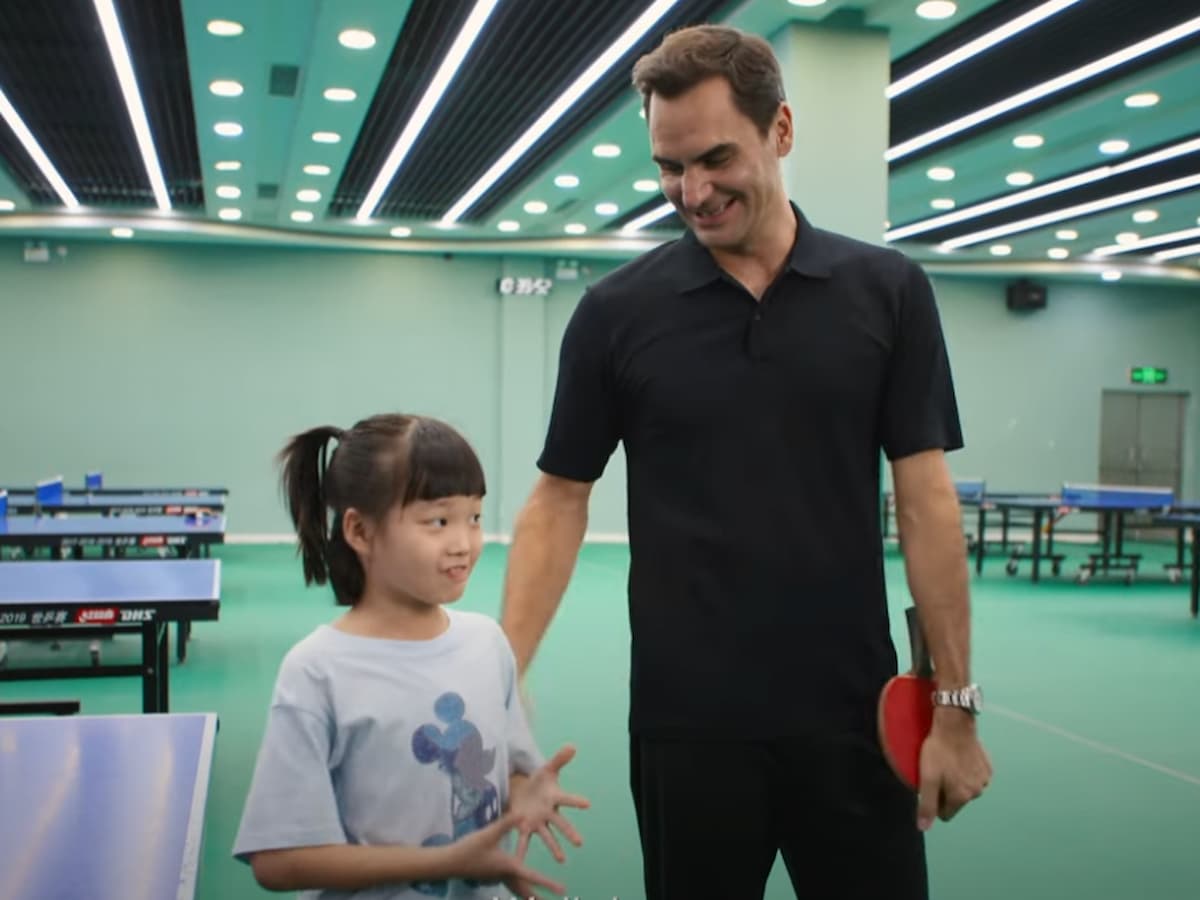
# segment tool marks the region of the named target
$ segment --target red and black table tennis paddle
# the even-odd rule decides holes
[[[878,710],[878,727],[880,743],[885,757],[897,776],[914,791],[918,789],[920,778],[919,762],[921,749],[932,727],[934,682],[932,664],[915,607],[910,607],[905,611],[911,650],[911,669],[888,680],[880,694]]]

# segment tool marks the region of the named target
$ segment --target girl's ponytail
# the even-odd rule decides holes
[[[294,436],[280,453],[278,458],[282,469],[281,481],[289,512],[299,538],[299,550],[302,557],[305,584],[325,584],[329,576],[330,524],[325,482],[328,468],[328,445],[331,439],[341,439],[344,431],[332,426],[320,426]]]

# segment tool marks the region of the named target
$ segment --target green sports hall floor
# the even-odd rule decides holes
[[[1004,575],[1002,560],[992,559],[973,583],[975,675],[986,689],[989,707],[979,726],[997,771],[989,793],[950,824],[938,822],[928,839],[932,894],[936,900],[1037,900],[1054,898],[1194,900],[1200,893],[1200,624],[1189,617],[1185,584],[1170,584],[1159,574],[1169,548],[1146,547],[1148,576],[1132,586],[1101,579],[1079,586],[1066,576],[1037,584]],[[573,816],[587,841],[562,870],[536,850],[532,859],[563,874],[573,898],[640,898],[636,833],[627,786],[625,717],[628,656],[624,590],[628,553],[624,545],[585,546],[572,585],[531,675],[535,731],[546,753],[571,740],[580,749],[563,782],[593,799],[593,809]],[[208,801],[198,896],[207,900],[265,897],[245,867],[229,857],[278,661],[293,642],[337,613],[324,590],[304,590],[292,546],[222,546],[215,554],[224,560],[221,621],[196,624],[187,661],[171,670],[172,711],[215,711],[220,722]],[[0,683],[4,696],[80,698],[84,714],[140,710],[140,681],[126,678]],[[489,545],[461,606],[497,615],[506,548]],[[908,660],[900,612],[907,599],[902,560],[893,553],[886,562],[894,626],[903,665]],[[123,637],[104,646],[105,659],[137,658],[136,639]],[[791,898],[781,861],[773,872],[768,897]],[[32,664],[49,649],[13,647],[9,665]],[[86,645],[57,651],[86,655]]]

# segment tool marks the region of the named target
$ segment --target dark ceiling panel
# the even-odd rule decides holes
[[[98,207],[153,207],[155,202],[94,6],[86,0],[4,0],[0,5],[0,85],[81,204]],[[182,206],[200,206],[199,167],[182,23],[177,2],[158,0],[119,0],[117,7],[172,200]],[[59,205],[61,201],[8,128],[0,128],[0,152],[15,180],[35,205]]]
[[[435,75],[438,67],[471,12],[474,0],[413,0],[401,31],[343,171],[329,208],[330,215],[350,216],[356,213],[383,163]],[[412,161],[411,154],[395,180],[405,179]],[[426,130],[440,127],[441,115],[436,115]],[[442,110],[448,97],[443,97]]]
[[[1002,0],[989,6],[972,16],[947,29],[905,55],[894,60],[891,69],[891,79],[895,81],[938,59],[993,30],[1044,4],[1048,0]]]
[[[173,208],[198,209],[204,206],[201,169],[182,13],[178,0],[117,0],[117,7],[139,84],[140,92]]]
[[[384,196],[379,216],[430,222],[442,217],[592,60],[650,5],[650,0],[502,0],[422,138]],[[81,201],[90,207],[121,213],[153,209],[155,203],[91,0],[0,0],[0,83]],[[892,145],[1200,15],[1200,0],[1080,0],[1075,6],[891,104]],[[898,225],[932,215],[927,203],[941,187],[926,185],[919,160],[944,153],[962,171],[1000,174],[1007,163],[1008,141],[974,140],[1019,118],[1047,112],[1047,142],[1090,141],[1103,121],[1095,106],[1058,110],[1057,105],[1171,58],[1182,65],[1162,82],[1165,106],[1153,115],[1129,115],[1132,147],[1145,154],[1145,142],[1177,143],[1199,128],[1170,107],[1186,84],[1200,45],[1199,35],[1153,55],[894,163],[888,219]],[[477,0],[411,0],[397,42],[381,48],[388,65],[374,87],[356,83],[365,117],[359,134],[346,134],[347,164],[328,177],[330,211],[296,233],[325,230],[331,219],[353,215]],[[209,142],[208,124],[195,123],[195,104],[208,85],[191,85],[181,0],[116,0],[172,203],[177,210],[205,215],[200,146]],[[443,235],[447,245],[479,236],[483,225],[568,151],[590,153],[582,138],[614,111],[633,105],[630,67],[668,32],[687,24],[722,20],[736,8],[760,23],[768,40],[797,16],[784,0],[679,0],[676,8],[462,218],[467,228]],[[1199,154],[902,242],[916,252],[946,239],[1200,171]],[[618,166],[582,163],[587,188],[554,194],[554,209],[529,221],[525,236],[558,237],[565,222],[588,221],[591,238],[614,232],[665,202],[659,193],[636,195],[636,208],[599,223],[591,211],[606,189],[591,177],[630,168],[633,158]],[[918,26],[932,39],[891,63],[893,80],[1042,4],[1045,0],[998,0],[976,14]],[[340,50],[316,40],[286,67],[258,41],[223,43],[270,79],[272,94],[305,103],[304,78]],[[12,177],[12,209],[54,210],[61,202],[8,128],[0,121],[0,171]],[[912,5],[838,0],[802,16],[832,28],[862,28],[866,19],[888,23],[910,35]],[[277,227],[286,160],[247,179],[243,227]],[[1194,214],[1176,197],[1147,235],[1194,228]],[[1105,242],[1120,216],[1101,212],[1080,223],[1080,242]],[[318,25],[322,3],[285,5],[296,37]],[[1004,191],[998,177],[988,188],[963,178],[952,197],[960,209],[984,200],[975,191]],[[1054,226],[1016,237],[1014,252],[1042,257]],[[642,231],[648,238],[670,238],[684,227],[673,211]],[[1054,169],[1067,155],[1047,151],[1036,173],[1039,185],[1069,174]],[[262,162],[265,146],[249,138],[244,152]],[[272,157],[279,141],[307,139],[271,130]],[[438,241],[442,234],[420,225],[413,232]]]
[[[414,150],[393,181],[377,214],[384,217],[433,219],[442,216],[537,119],[564,88],[588,67],[599,49],[609,45],[646,9],[643,0],[620,0],[575,6],[572,16],[562,16],[560,0],[529,0],[500,6]],[[445,51],[430,38],[431,26],[447,46],[469,10],[466,3],[418,0],[414,4],[329,211],[334,215],[353,215]],[[633,60],[654,47],[669,30],[711,19],[731,5],[729,0],[684,0],[645,37],[462,219],[471,222],[485,217],[513,190],[571,141],[581,128],[631,88],[629,74]],[[413,58],[423,55],[426,68],[413,68]],[[427,72],[425,78],[405,77],[407,72]]]
[[[62,0],[50,4],[40,0],[6,0],[0,4],[0,86],[81,203],[108,203],[150,190],[140,167],[131,164],[137,159],[136,141],[130,127],[112,122],[112,109],[123,107],[120,92],[92,4],[86,0]],[[33,203],[57,205],[61,202],[6,126],[3,150],[11,171]]]
[[[892,101],[890,142],[893,147],[926,132],[1106,56],[1200,15],[1200,0],[1166,0],[1147,4],[1144,0],[1085,0],[953,69],[944,76],[909,91]],[[892,163],[894,168],[911,164],[979,133],[1031,115],[1200,45],[1200,34],[1150,54],[973,129]],[[1008,14],[1002,16],[994,9],[972,18],[936,41],[936,53],[930,46],[901,60],[893,68],[894,79],[1005,22],[1038,4],[1024,3],[1002,4]]]

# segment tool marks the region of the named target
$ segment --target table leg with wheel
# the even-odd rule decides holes
[[[1200,612],[1200,526],[1194,525],[1190,528],[1191,536],[1191,585],[1190,608],[1192,617],[1196,618]]]
[[[1040,572],[1041,544],[1041,534],[1043,514],[1044,512],[1042,508],[1038,507],[1033,510],[1032,560],[1032,582],[1039,582]]]

